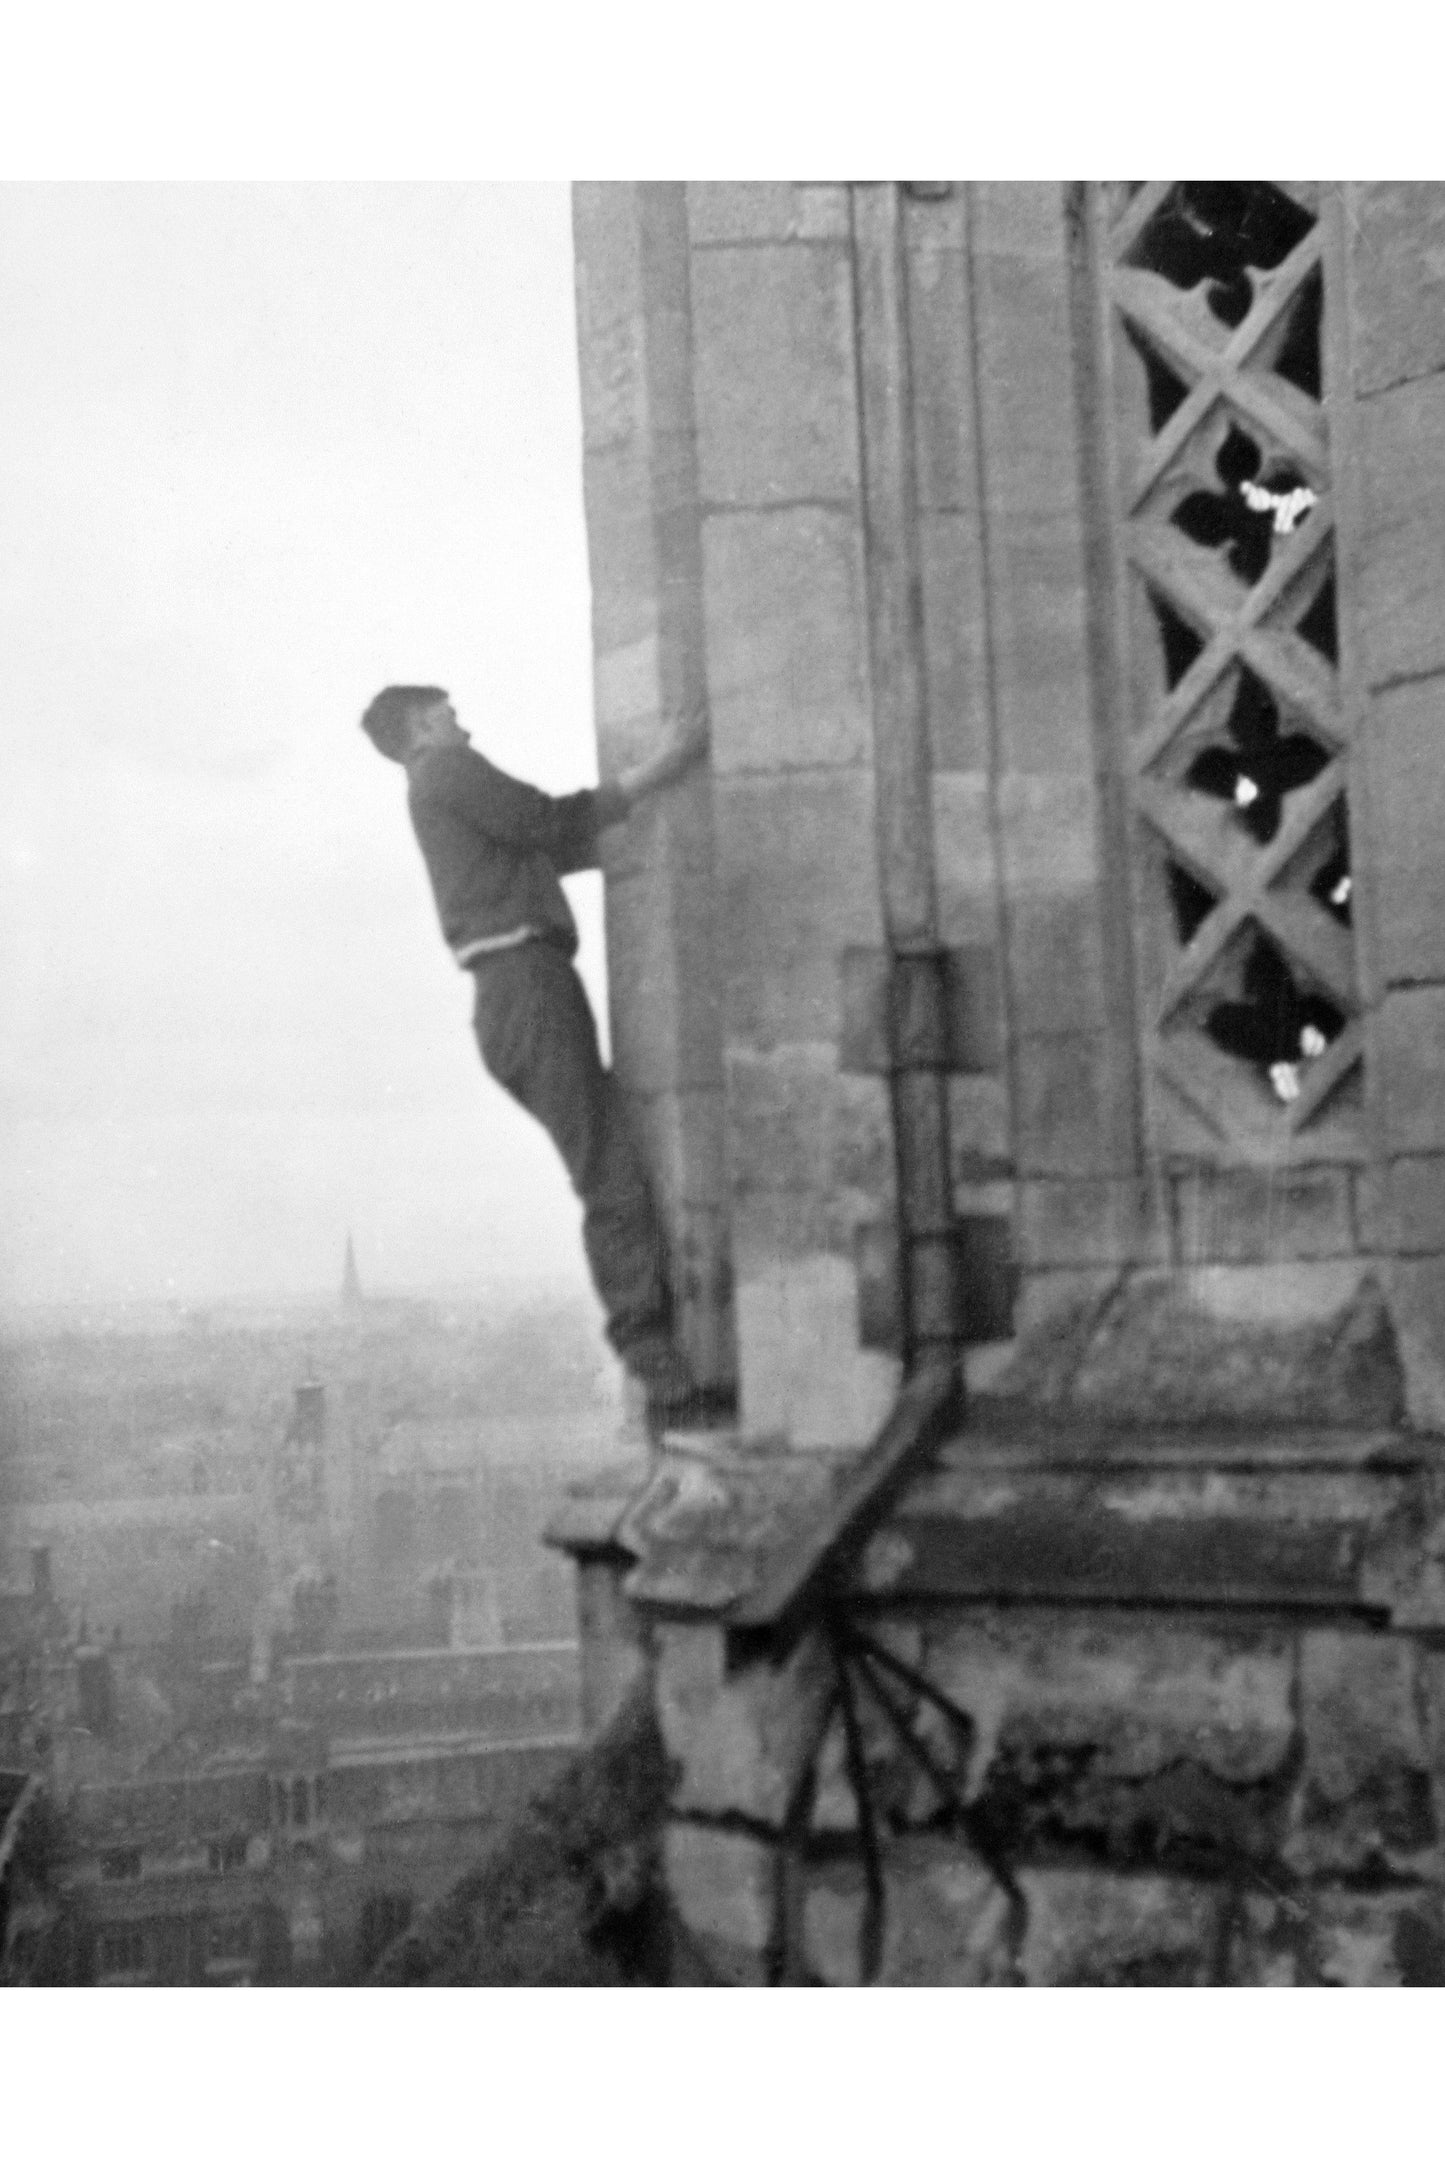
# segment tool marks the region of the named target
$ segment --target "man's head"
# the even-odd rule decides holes
[[[389,686],[376,696],[363,714],[360,726],[380,752],[394,761],[403,762],[412,754],[427,747],[468,743],[445,689],[433,686]]]

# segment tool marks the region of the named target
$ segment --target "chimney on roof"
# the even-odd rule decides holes
[[[348,1232],[346,1242],[341,1300],[343,1309],[354,1310],[363,1306],[364,1299],[356,1263],[353,1236]]]

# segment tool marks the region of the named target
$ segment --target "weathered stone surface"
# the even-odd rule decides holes
[[[779,1936],[780,1872],[775,1848],[750,1835],[673,1821],[664,1834],[664,1867],[669,1894],[680,1918],[720,1985],[764,1985],[769,1981]]]
[[[1316,1983],[1312,1981],[1311,1910],[1308,1891],[1275,1895],[1249,1891],[1233,1907],[1228,1929],[1228,1951],[1224,1984],[1237,1987],[1287,1988]]]
[[[1028,1922],[1020,1960],[1024,1981],[1028,1986],[1194,1987],[1214,1984],[1221,1944],[1221,1896],[1211,1886],[1155,1875],[1114,1876],[1101,1870],[1023,1869],[1018,1878],[1026,1901]]]
[[[877,1982],[880,1986],[999,1986],[1016,1984],[1011,1900],[994,1876],[963,1843],[910,1840],[886,1848],[883,1957]],[[804,1965],[825,1986],[861,1985],[861,1936],[866,1898],[861,1868],[850,1860],[810,1870],[803,1908]]]
[[[1408,1890],[1353,1893],[1331,1890],[1317,1893],[1312,1902],[1315,1959],[1321,1984],[1349,1987],[1390,1986],[1445,1987],[1445,1938],[1438,1890]]]
[[[1386,1425],[1397,1421],[1401,1407],[1400,1366],[1390,1320],[1377,1285],[1356,1280],[1319,1316],[1269,1318],[1266,1289],[1251,1279],[1241,1289],[1242,1303],[1233,1315],[1207,1301],[1201,1273],[1187,1281],[1159,1272],[1138,1272],[1090,1331],[1087,1347],[1075,1364],[1069,1392],[1077,1407],[1146,1418]],[[1025,1374],[1033,1357],[1026,1346],[1019,1357]]]
[[[967,183],[973,206],[976,247],[999,257],[1015,257],[1061,274],[1065,263],[1064,185],[1056,181]]]
[[[592,600],[592,627],[595,646],[605,652],[623,649],[657,632],[659,606],[655,539],[650,481],[644,448],[628,445],[587,453],[583,469]]]
[[[864,637],[866,617],[860,529],[853,514],[805,504],[767,512],[712,513],[704,522],[705,590],[713,766],[720,773],[853,765],[872,758],[872,730]]]
[[[968,1785],[995,1843],[1015,1854],[1085,1840],[1122,1865],[1185,1858],[1195,1864],[1271,1853],[1295,1731],[1291,1706],[1292,1654],[1287,1634],[1235,1629],[1212,1631],[1086,1615],[1069,1620],[1027,1612],[986,1614],[950,1626],[928,1648],[929,1677],[978,1725]],[[942,1741],[950,1726],[931,1726]]]
[[[967,1076],[949,1078],[950,1141],[955,1185],[991,1183],[1007,1179],[1013,1172],[1011,1129],[1007,1085],[1001,1076]],[[1012,1210],[1012,1194],[999,1201]]]
[[[1346,1168],[1316,1167],[1271,1170],[1240,1168],[1179,1175],[1173,1179],[1174,1206],[1182,1247],[1189,1263],[1245,1263],[1294,1258],[1320,1258],[1352,1255],[1356,1249],[1350,1172]]]
[[[1386,1269],[1389,1311],[1398,1346],[1407,1419],[1415,1429],[1445,1433],[1445,1256],[1395,1260]]]
[[[963,248],[937,249],[913,252],[909,268],[910,325],[915,386],[915,415],[919,503],[925,511],[964,512],[975,522],[979,498],[978,456],[974,425],[968,256]]]
[[[895,1207],[891,1194],[883,1203],[870,1202],[861,1217],[857,1193],[795,1189],[763,1190],[740,1188],[732,1191],[731,1206],[734,1254],[740,1279],[766,1277],[779,1265],[809,1263],[821,1254],[856,1264],[863,1229],[891,1221]]]
[[[980,770],[935,772],[931,785],[934,819],[935,876],[937,889],[940,939],[947,945],[997,944],[999,932],[997,875],[987,774]]]
[[[1359,604],[1366,674],[1376,687],[1399,677],[1424,676],[1445,667],[1445,616],[1438,604],[1445,581],[1445,529],[1438,514],[1445,486],[1445,375],[1436,374],[1379,395],[1360,406],[1360,451],[1364,504],[1364,532],[1361,538]]]
[[[1303,1886],[1276,1894],[1247,1893],[1232,1920],[1226,1985],[1247,1987],[1366,1986],[1436,1986],[1445,1984],[1445,1949],[1439,1893],[1426,1887],[1357,1891]]]
[[[718,940],[725,988],[727,1040],[764,1050],[785,1042],[837,1041],[840,1028],[840,956],[848,946],[881,946],[882,926],[877,887],[872,775],[865,770],[718,779],[715,788],[719,905]]]
[[[1301,1635],[1300,1704],[1306,1758],[1283,1857],[1299,1873],[1351,1873],[1412,1865],[1436,1844],[1428,1752],[1416,1699],[1415,1649],[1404,1637],[1315,1629]]]
[[[1445,979],[1445,859],[1438,842],[1445,825],[1445,763],[1440,756],[1445,734],[1445,677],[1395,686],[1375,696],[1364,741],[1373,829],[1382,847],[1371,858],[1370,871],[1379,901],[1378,938],[1383,972],[1388,981]]]
[[[1019,1037],[1013,1070],[1016,1081],[1015,1156],[1019,1172],[1024,1175],[1107,1176],[1127,1173],[1135,1158],[1117,1120],[1114,1093],[1114,1052],[1111,1042],[1098,1032],[1072,1032]]]
[[[664,1744],[681,1769],[673,1804],[679,1812],[723,1816],[733,1812],[779,1828],[786,1819],[821,1736],[833,1676],[826,1646],[815,1637],[805,1637],[782,1663],[752,1662],[729,1674],[722,1628],[714,1625],[664,1621],[656,1626],[656,1710]]]
[[[1083,1178],[1021,1180],[1017,1188],[1019,1253],[1024,1267],[1069,1268],[1163,1261],[1168,1255],[1167,1223],[1157,1192],[1148,1180]]]
[[[1252,1470],[1232,1427],[1189,1433],[1167,1420],[1128,1416],[1123,1437],[1112,1416],[1087,1426],[1076,1416],[1065,1431],[1031,1416],[1026,1404],[998,1400],[977,1412],[969,1450],[946,1448],[936,1474],[916,1480],[894,1507],[887,1534],[898,1541],[885,1586],[894,1599],[960,1604],[1139,1604],[1274,1608],[1286,1603],[1337,1609],[1368,1601],[1420,1623],[1430,1622],[1410,1573],[1413,1537],[1404,1529],[1405,1572],[1399,1569],[1400,1530],[1415,1475],[1404,1468],[1359,1465],[1393,1441],[1382,1433],[1293,1432],[1288,1460]],[[1010,1425],[990,1431],[1011,1405]]]
[[[859,483],[850,265],[843,249],[749,246],[711,248],[693,253],[692,286],[699,472],[703,500],[710,505],[759,506],[804,500],[853,501]]]
[[[1352,323],[1355,384],[1362,394],[1374,393],[1404,380],[1445,369],[1445,190],[1438,181],[1362,183],[1351,189]]]
[[[638,1560],[626,1586],[631,1600],[674,1611],[718,1614],[754,1588],[778,1552],[788,1549],[830,1504],[837,1473],[832,1463],[814,1455],[751,1450],[724,1440],[712,1449],[662,1454],[643,1490],[633,1499],[617,1524],[616,1541]]]
[[[990,531],[990,571],[996,695],[1003,757],[1010,768],[1025,774],[1085,775],[1094,765],[1085,617],[1082,535],[1073,516],[995,513]]]
[[[1370,1249],[1406,1256],[1437,1256],[1445,1254],[1445,1154],[1402,1158],[1387,1165],[1369,1190],[1368,1220],[1362,1207],[1362,1236]]]
[[[690,238],[695,247],[729,242],[846,240],[850,229],[846,184],[773,181],[745,182],[691,182],[686,184]]]
[[[665,874],[640,874],[610,882],[606,896],[615,1068],[628,1087],[644,1092],[721,1087],[721,1031],[714,962],[714,927],[711,920],[685,908],[672,909],[671,883]]]
[[[1387,993],[1376,1014],[1375,1059],[1381,1097],[1385,1148],[1391,1156],[1445,1150],[1445,1094],[1440,1091],[1440,1078],[1445,1072],[1445,985],[1395,989]]]
[[[998,803],[1002,837],[1004,879],[1011,895],[1057,892],[1073,893],[1092,889],[1098,870],[1097,798],[1092,777],[1084,774],[1026,772],[1011,768],[998,779]]]
[[[645,399],[642,353],[644,330],[641,257],[636,184],[582,183],[573,190],[573,222],[584,443],[589,451],[625,444],[642,427]]]
[[[989,500],[1001,513],[1077,512],[1080,482],[1067,271],[1063,253],[1062,198],[1056,191],[1052,203],[1026,204],[1023,188],[981,188],[974,242],[985,475]]]
[[[852,1193],[857,1212],[875,1209],[892,1187],[892,1132],[887,1083],[883,1077],[840,1073],[834,1047],[793,1045],[764,1056],[732,1051],[726,1065],[729,1142],[732,1168],[739,1187]]]
[[[925,513],[920,518],[925,654],[931,748],[935,772],[983,770],[988,756],[987,632],[982,535],[973,514]]]
[[[885,1419],[897,1391],[901,1367],[895,1356],[860,1346],[858,1270],[851,1254],[785,1257],[763,1264],[752,1241],[738,1245],[737,1319],[742,1361],[744,1423],[760,1433],[780,1432],[796,1447],[857,1447],[866,1443]],[[782,1198],[784,1209],[793,1209],[795,1192]]]
[[[1013,990],[1016,1030],[1039,1035],[1106,1029],[1102,947],[1096,887],[1096,809],[1092,780],[1082,777],[1005,774],[998,788],[1005,893],[1007,897],[1010,983]]]

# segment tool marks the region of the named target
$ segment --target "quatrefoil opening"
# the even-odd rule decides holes
[[[1171,514],[1172,523],[1200,547],[1223,553],[1230,568],[1246,587],[1254,587],[1268,567],[1276,536],[1287,536],[1304,523],[1317,500],[1317,494],[1294,465],[1272,458],[1267,462],[1258,444],[1236,423],[1231,423],[1215,457],[1215,470],[1220,486],[1216,491],[1197,489],[1186,495]]]
[[[1271,843],[1279,830],[1286,796],[1310,783],[1327,766],[1331,756],[1314,738],[1299,730],[1282,731],[1278,707],[1269,689],[1246,667],[1241,671],[1225,726],[1229,743],[1207,745],[1193,758],[1184,778],[1187,787],[1231,804],[1236,823],[1260,846]]]
[[[1222,1052],[1251,1067],[1276,1099],[1287,1105],[1299,1096],[1301,1074],[1341,1035],[1347,1020],[1343,1012],[1323,995],[1301,984],[1282,953],[1254,926],[1243,965],[1239,998],[1214,1003],[1204,1018],[1204,1032]]]
[[[1312,216],[1279,188],[1264,182],[1183,181],[1175,183],[1128,253],[1129,264],[1159,274],[1184,293],[1204,285],[1206,305],[1218,322],[1232,329],[1242,323],[1254,301],[1257,276],[1277,269],[1312,229]]]

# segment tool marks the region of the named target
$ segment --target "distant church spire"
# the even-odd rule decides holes
[[[348,1232],[346,1243],[341,1299],[344,1309],[354,1309],[360,1307],[364,1300],[356,1263],[353,1236]]]

